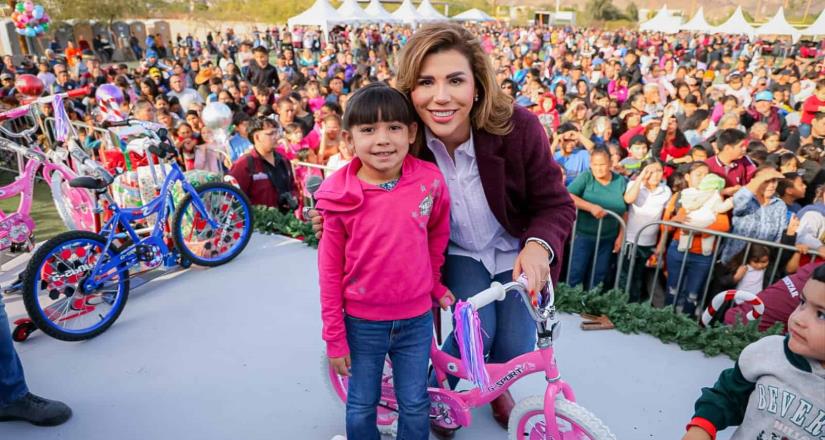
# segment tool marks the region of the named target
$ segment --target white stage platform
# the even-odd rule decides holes
[[[66,344],[36,331],[26,343],[17,344],[32,392],[69,402],[75,413],[73,420],[57,428],[37,428],[24,423],[0,423],[0,440],[68,439],[73,440],[238,440],[325,440],[344,431],[344,408],[332,399],[320,373],[324,345],[321,340],[315,251],[294,240],[255,234],[247,250],[232,263],[215,269],[193,269],[162,277],[133,291],[123,315],[111,329],[92,341]],[[680,439],[701,387],[712,384],[721,370],[734,364],[728,357],[707,358],[698,352],[686,352],[646,335],[625,335],[615,331],[584,332],[578,329],[579,317],[564,315],[562,336],[555,346],[563,377],[574,387],[580,403],[598,415],[621,440]],[[456,439],[505,439],[507,434],[491,421],[489,408],[479,408],[472,427],[459,431]],[[535,374],[512,388],[516,399],[543,392],[543,378]],[[6,298],[11,319],[22,312],[22,303],[16,298]],[[727,440],[730,430],[719,437]]]

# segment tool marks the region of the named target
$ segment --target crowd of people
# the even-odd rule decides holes
[[[506,177],[507,188],[564,185],[578,212],[572,241],[567,241],[565,259],[595,263],[571,265],[569,272],[553,266],[553,276],[575,286],[611,286],[616,275],[622,288],[628,282],[630,301],[657,300],[691,316],[704,306],[705,293],[733,288],[754,293],[770,290],[773,281],[805,272],[809,278],[825,254],[825,43],[802,52],[800,43],[763,44],[743,36],[682,33],[667,35],[625,30],[615,32],[593,29],[466,24],[465,28],[488,56],[491,75],[511,106],[535,115],[543,129],[540,134],[562,175]],[[4,105],[15,106],[14,77],[22,73],[36,74],[55,94],[86,85],[116,84],[125,96],[119,112],[160,123],[172,133],[182,167],[231,174],[253,202],[293,212],[310,195],[306,183],[311,176],[328,177],[354,159],[355,151],[342,119],[354,93],[372,83],[384,83],[407,94],[430,79],[412,78],[397,67],[399,55],[413,34],[410,28],[374,25],[362,28],[336,27],[326,40],[314,29],[274,27],[240,37],[230,29],[201,39],[187,35],[166,42],[156,35],[131,48],[142,59],[139,65],[105,64],[105,48],[52,47],[43,58],[18,61],[7,55],[0,70],[0,98]],[[233,113],[227,160],[209,152],[210,135],[201,111],[211,102],[224,103]],[[451,197],[473,197],[450,185],[449,169],[459,178],[477,158],[458,144],[454,155],[430,157],[446,176]],[[66,102],[69,117],[95,126],[104,114],[92,95]],[[481,256],[484,271],[495,277],[500,255],[518,254],[519,243],[508,243],[503,234],[495,254]],[[469,98],[484,103],[471,116],[474,131],[503,101],[477,95]],[[703,233],[696,228],[794,246],[793,252]],[[431,132],[443,115],[433,113],[434,124],[416,107],[428,147],[434,136],[448,144],[449,135]],[[552,258],[566,246],[540,237],[533,242]],[[503,127],[488,121],[484,129],[499,136],[510,136]],[[446,273],[464,263],[449,254]],[[511,207],[526,200],[502,201],[501,212]],[[667,273],[662,282],[654,279],[657,266]],[[489,179],[489,168],[478,166],[482,181]],[[786,322],[795,304],[775,320]],[[465,79],[455,78],[447,86],[461,87]],[[492,189],[478,185],[480,200]],[[625,257],[622,274],[612,270]],[[473,131],[476,148],[484,137]],[[543,170],[524,163],[519,170]],[[680,223],[694,229],[671,226]]]

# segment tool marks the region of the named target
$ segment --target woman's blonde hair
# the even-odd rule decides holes
[[[424,60],[428,55],[449,50],[456,50],[467,58],[472,70],[478,99],[473,105],[470,115],[471,123],[474,128],[496,135],[502,136],[508,134],[512,129],[511,118],[513,111],[513,99],[498,86],[490,58],[484,51],[478,39],[460,25],[452,23],[437,23],[424,26],[414,33],[402,51],[398,62],[396,87],[411,99],[411,92],[416,86]]]

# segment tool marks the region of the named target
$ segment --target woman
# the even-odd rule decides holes
[[[732,233],[752,238],[774,242],[780,242],[784,232],[787,228],[789,220],[786,204],[776,194],[776,188],[779,180],[784,178],[783,174],[778,171],[771,166],[763,166],[758,169],[749,183],[737,191],[733,197],[734,207],[732,213]],[[726,264],[738,253],[746,247],[747,243],[740,240],[727,240],[720,259]]]
[[[411,37],[400,54],[397,87],[410,98],[420,120],[418,136],[411,152],[421,158],[436,163],[446,178],[451,198],[451,235],[444,269],[444,282],[457,298],[465,299],[489,287],[491,281],[508,282],[525,273],[530,291],[540,291],[549,274],[557,281],[564,247],[575,216],[574,206],[562,182],[561,170],[551,157],[549,142],[537,117],[512,102],[496,81],[491,61],[476,38],[458,24],[440,23],[422,27]],[[536,338],[535,325],[519,298],[513,295],[479,311],[484,336],[484,346],[490,362],[501,363],[534,349]],[[505,428],[514,402],[508,392],[491,402],[494,419]],[[459,355],[453,336],[449,336],[441,349],[453,355]],[[453,433],[439,428],[438,435],[449,437]],[[321,219],[316,215],[313,219],[320,229]]]
[[[713,256],[705,254],[702,244],[703,234],[695,234],[689,248],[684,251],[679,251],[679,242],[682,235],[689,233],[680,229],[676,229],[667,252],[666,258],[668,271],[667,282],[667,294],[665,298],[665,305],[675,305],[677,309],[689,315],[694,313],[699,302],[699,296],[704,290],[708,275],[713,262]],[[677,192],[670,198],[662,219],[679,223],[684,222],[687,218],[687,211],[681,207],[681,192]],[[685,176],[688,188],[698,188],[702,181],[710,172],[710,168],[703,162],[693,162]],[[726,233],[730,227],[730,222],[726,213],[718,213],[713,224],[709,225],[707,229]],[[655,255],[661,254],[665,243],[661,240]],[[662,227],[668,232],[673,232],[674,228]],[[684,263],[684,272],[681,271]]]
[[[601,148],[591,151],[590,170],[579,175],[567,186],[576,207],[579,211],[575,235],[570,255],[570,261],[588,262],[585,264],[571,264],[568,284],[574,286],[583,284],[585,289],[589,289],[605,281],[611,262],[612,256],[620,250],[623,243],[623,236],[620,224],[612,216],[607,217],[607,210],[623,217],[628,209],[623,200],[627,184],[626,180],[620,175],[611,171],[611,159],[608,150]],[[589,264],[595,260],[595,265]]]
[[[624,195],[624,202],[629,205],[627,224],[626,242],[629,247],[623,267],[624,269],[620,277],[619,288],[626,288],[632,248],[635,243],[636,255],[629,291],[629,301],[635,302],[645,298],[649,283],[647,282],[650,277],[652,270],[645,265],[647,261],[653,253],[659,231],[658,228],[644,226],[661,219],[664,209],[672,195],[672,191],[664,180],[662,163],[654,158],[650,158],[642,162],[642,170],[639,176],[629,184]]]

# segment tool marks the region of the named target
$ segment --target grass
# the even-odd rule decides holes
[[[58,234],[67,230],[59,216],[54,205],[50,188],[42,180],[37,180],[35,185],[33,201],[30,215],[34,220],[36,227],[34,232],[36,241],[44,241]],[[17,211],[20,201],[20,195],[6,199],[0,200],[0,208],[6,215],[10,215]],[[0,185],[4,186],[12,182],[17,175],[4,170],[0,172]]]

